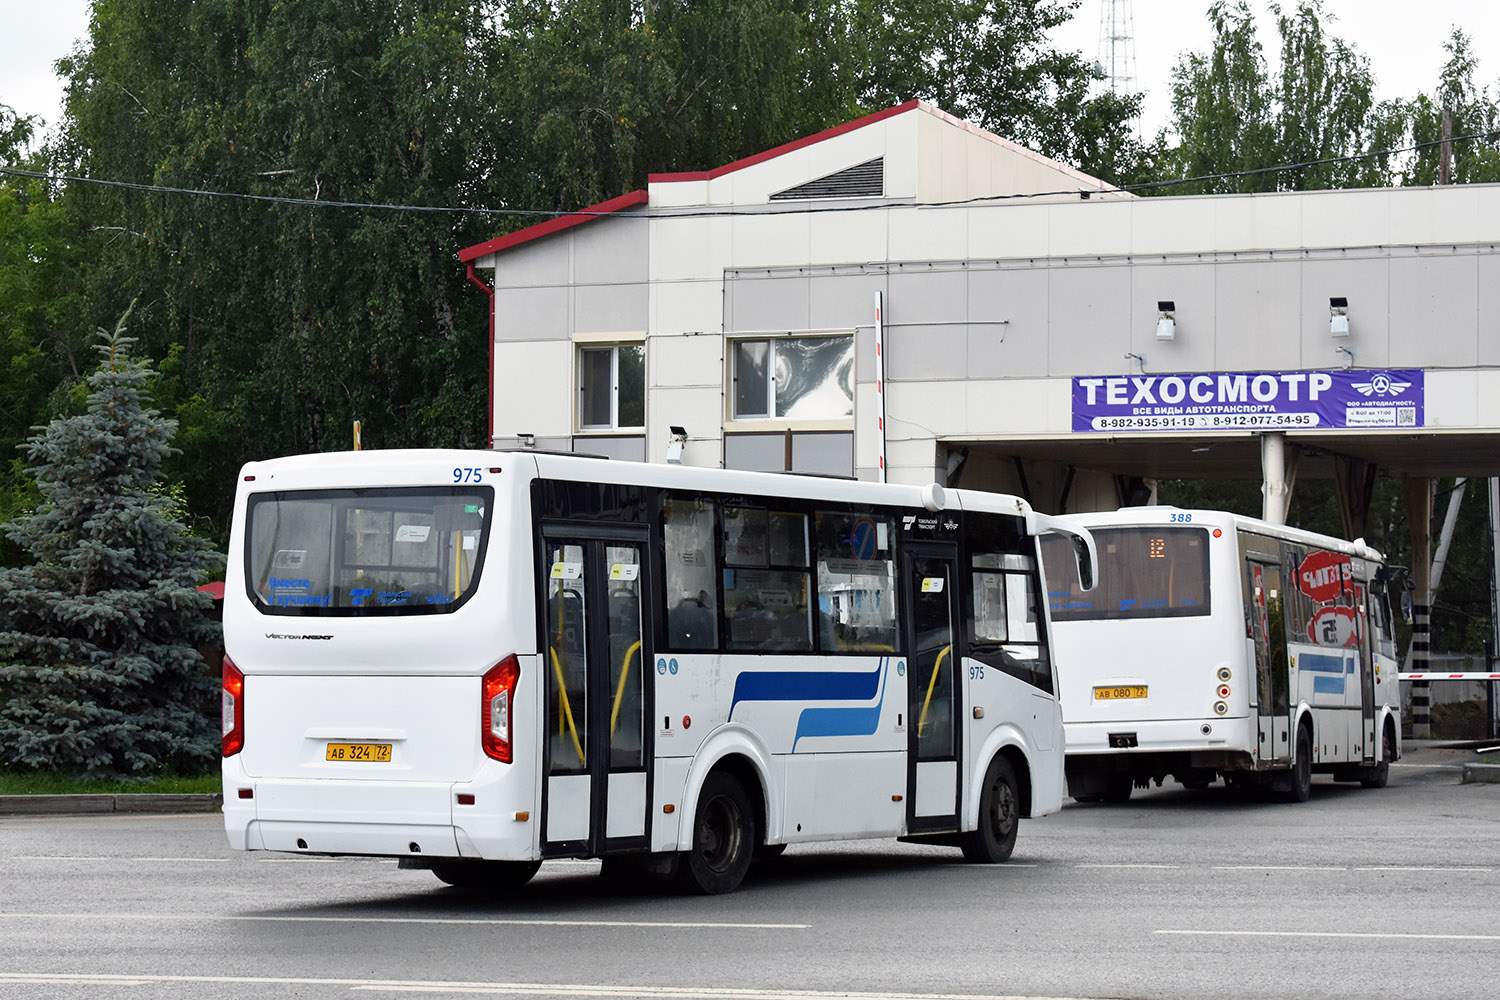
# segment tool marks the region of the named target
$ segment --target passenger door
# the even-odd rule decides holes
[[[902,552],[902,604],[911,611],[905,616],[908,690],[908,829],[911,833],[957,830],[961,775],[958,763],[962,751],[960,719],[961,686],[957,682],[959,659],[956,637],[958,572],[955,548],[951,544],[907,543]]]
[[[650,757],[649,703],[647,630],[645,532],[584,533],[566,528],[544,531],[540,588],[545,689],[542,823],[544,856],[592,855],[647,846]]]
[[[1291,757],[1290,722],[1289,667],[1283,615],[1282,573],[1279,565],[1252,559],[1247,564],[1251,605],[1251,628],[1255,646],[1257,707],[1257,759],[1265,763]]]

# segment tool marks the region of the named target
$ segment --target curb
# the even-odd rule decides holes
[[[1500,783],[1500,764],[1464,764],[1462,770],[1461,783]]]
[[[171,794],[134,793],[126,794],[0,795],[0,816],[13,815],[88,815],[114,813],[207,813],[221,811],[222,795],[215,793],[183,793]]]

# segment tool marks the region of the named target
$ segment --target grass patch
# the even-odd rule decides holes
[[[164,773],[145,778],[113,779],[85,778],[75,776],[34,772],[0,771],[0,795],[57,794],[217,793],[221,791],[221,776],[217,773],[193,776]]]

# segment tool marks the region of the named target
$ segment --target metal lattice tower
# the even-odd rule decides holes
[[[1127,94],[1135,92],[1136,62],[1133,28],[1132,0],[1100,0],[1100,27],[1096,67],[1104,74],[1108,88],[1116,93]]]

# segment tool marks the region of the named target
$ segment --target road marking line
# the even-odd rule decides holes
[[[1183,866],[1176,864],[1152,864],[1142,863],[1126,864],[1077,864],[1076,868],[1099,869],[1178,869]]]
[[[812,925],[803,923],[780,923],[580,920],[512,918],[465,918],[285,916],[218,914],[114,913],[34,913],[0,912],[0,919],[47,919],[68,920],[89,919],[130,921],[199,922],[287,922],[291,923],[388,924],[507,926],[636,928],[791,930],[810,929]]]
[[[10,861],[84,861],[107,862],[194,863],[227,863],[229,858],[204,858],[182,857],[177,858],[161,857],[123,857],[101,856],[11,856]]]
[[[1472,941],[1500,941],[1500,935],[1446,934],[1386,932],[1322,932],[1203,930],[1157,929],[1154,934],[1187,936],[1258,937],[1320,938],[1424,940]]]
[[[1339,866],[1281,866],[1259,865],[1244,865],[1238,866],[1221,865],[1213,866],[1213,870],[1246,871],[1347,871],[1347,867]]]
[[[290,977],[127,975],[40,973],[0,973],[0,983],[112,985],[144,985],[173,983],[275,985],[346,986],[359,991],[450,992],[602,998],[645,997],[666,1000],[698,1000],[703,997],[715,1000],[1079,1000],[1070,997],[937,993],[823,991],[791,989],[520,983],[496,983]]]
[[[1386,871],[1399,872],[1426,872],[1441,873],[1446,872],[1469,873],[1486,873],[1496,870],[1489,867],[1450,867],[1428,866],[1372,866],[1370,867],[1356,867],[1354,871],[1369,872],[1382,872]]]

